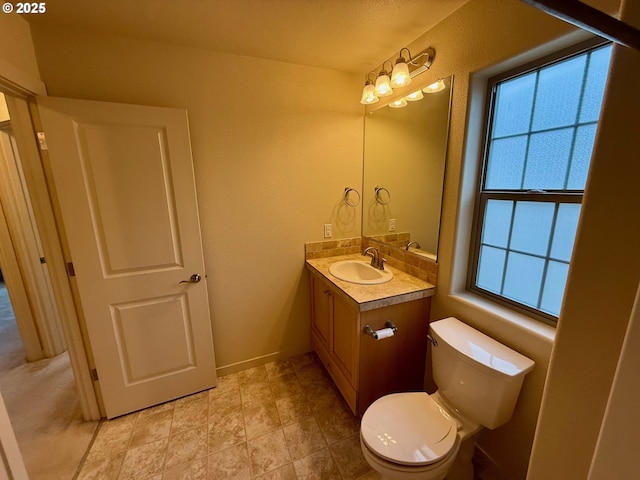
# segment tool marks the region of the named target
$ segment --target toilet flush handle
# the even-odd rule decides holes
[[[438,341],[429,335],[427,335],[427,338],[430,343],[435,347],[439,346],[438,345]]]

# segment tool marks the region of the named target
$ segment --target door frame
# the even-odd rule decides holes
[[[71,282],[66,269],[67,261],[70,257],[55,199],[55,192],[37,143],[35,132],[38,125],[37,112],[34,96],[47,94],[44,83],[0,58],[0,89],[5,94],[13,131],[26,183],[29,190],[35,219],[40,235],[56,304],[61,318],[62,333],[65,341],[76,383],[81,410],[84,420],[98,420],[104,416],[104,410],[100,400],[99,386],[92,380],[91,371],[93,363],[89,343],[84,341],[83,327],[80,317],[82,311],[73,292]]]

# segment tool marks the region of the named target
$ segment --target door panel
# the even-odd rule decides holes
[[[53,179],[76,275],[78,288],[108,418],[216,386],[216,379],[208,300],[186,111],[182,110],[43,97],[37,101],[46,136]],[[195,273],[204,279],[196,283],[186,281]]]

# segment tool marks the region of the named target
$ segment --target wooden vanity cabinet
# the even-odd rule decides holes
[[[354,414],[361,416],[369,405],[378,398],[389,393],[424,389],[424,379],[430,304],[430,298],[424,298],[362,312],[334,286],[313,272],[310,277],[311,281],[311,340],[314,349]],[[391,320],[398,329],[394,336],[377,341],[363,332],[365,325],[370,325],[373,330],[384,329],[386,320]]]

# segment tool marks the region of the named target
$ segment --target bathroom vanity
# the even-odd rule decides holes
[[[314,349],[354,414],[360,417],[369,405],[378,398],[389,393],[424,389],[425,363],[429,323],[430,297],[434,294],[435,286],[394,268],[388,267],[395,274],[391,281],[377,285],[361,285],[340,280],[329,273],[331,263],[347,259],[363,259],[360,255],[307,259],[306,264],[310,273],[311,297],[311,341]],[[391,337],[376,339],[365,331],[368,325],[372,331],[379,331],[389,327],[388,320],[397,329]],[[379,337],[391,332],[386,329]]]

